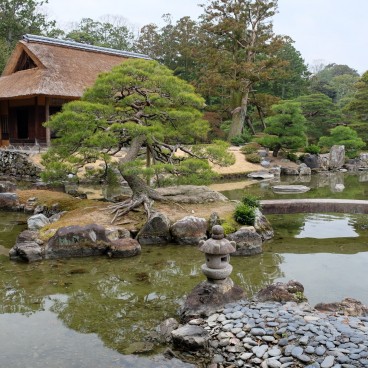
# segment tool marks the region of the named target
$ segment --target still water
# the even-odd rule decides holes
[[[198,283],[204,279],[199,268],[204,260],[202,255],[195,247],[173,245],[161,247],[144,247],[141,256],[119,260],[99,258],[47,261],[31,264],[15,263],[8,260],[8,249],[14,244],[16,235],[25,227],[25,215],[14,213],[0,213],[0,367],[62,368],[77,367],[178,367],[183,365],[177,361],[164,362],[159,356],[145,357],[132,355],[135,342],[146,341],[148,335],[159,322],[169,317],[175,317],[185,295]],[[299,280],[305,287],[305,294],[311,303],[337,301],[350,295],[368,305],[368,291],[363,282],[368,262],[368,221],[365,215],[322,214],[268,215],[275,230],[275,238],[264,245],[264,254],[253,257],[232,257],[233,271],[232,278],[251,296],[263,287],[275,281]],[[259,191],[262,183],[250,188]],[[160,352],[160,347],[155,347],[154,353]]]

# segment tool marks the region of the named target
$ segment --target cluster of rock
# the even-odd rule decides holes
[[[201,240],[207,239],[208,235],[209,223],[206,219],[193,216],[187,216],[171,224],[167,216],[158,212],[153,213],[150,218],[137,234],[132,233],[120,227],[111,226],[107,228],[94,224],[86,226],[71,226],[59,228],[57,232],[45,243],[40,239],[39,232],[43,227],[58,220],[64,213],[56,211],[58,205],[54,205],[52,210],[38,206],[34,209],[35,214],[27,220],[28,228],[18,236],[15,246],[10,250],[10,258],[14,260],[22,260],[30,262],[42,259],[106,255],[113,257],[125,257],[140,254],[141,245],[161,245],[171,243],[182,245],[198,245]],[[237,250],[234,255],[247,256],[261,253],[263,240],[273,237],[273,229],[259,210],[255,227],[245,227],[228,236],[229,240],[234,240],[237,244]],[[30,198],[25,207],[30,209],[35,198]],[[211,218],[219,218],[214,214]]]
[[[345,152],[345,147],[342,145],[336,145],[331,147],[330,152],[325,154],[313,154],[307,153],[303,155],[303,163],[294,166],[290,165],[282,165],[279,167],[271,167],[271,163],[263,164],[265,170],[254,172],[249,174],[248,177],[256,179],[278,179],[280,175],[297,176],[302,178],[310,176],[312,172],[343,171],[363,171],[368,170],[368,153],[361,153],[356,159],[346,159]]]
[[[129,231],[121,227],[110,226],[106,228],[93,224],[84,227],[76,226],[61,227],[46,243],[41,240],[51,234],[42,237],[38,234],[46,226],[59,220],[64,213],[60,210],[59,205],[55,204],[49,208],[38,204],[37,198],[29,198],[25,204],[20,204],[15,193],[5,193],[8,202],[2,201],[2,193],[0,193],[0,208],[5,208],[19,210],[32,214],[27,221],[28,229],[19,235],[15,245],[10,252],[10,258],[16,260],[22,260],[30,262],[42,259],[89,256],[105,254],[114,257],[121,257],[132,256],[140,253],[141,246],[173,244],[186,245],[198,245],[200,241],[207,239],[211,234],[211,230],[214,225],[218,225],[221,221],[217,213],[213,213],[209,219],[193,216],[187,216],[172,223],[170,219],[164,214],[159,212],[153,212],[148,220],[139,231]],[[274,234],[272,227],[264,215],[257,209],[254,227],[243,227],[228,236],[229,240],[234,240],[237,245],[237,249],[234,255],[247,256],[262,253],[262,242],[272,238]],[[215,192],[207,190],[207,196],[210,195],[213,201],[218,200],[219,192],[213,198]],[[198,194],[199,199],[205,195],[205,189],[198,188],[202,193]],[[7,186],[5,190],[11,190]]]
[[[3,150],[0,150],[0,174],[4,176],[18,179],[34,181],[38,179],[40,175],[41,169],[34,164],[29,160],[29,153]]]
[[[301,177],[306,176],[310,176],[312,172],[310,168],[304,162],[294,167],[286,166],[276,166],[269,169],[250,173],[247,177],[254,179],[279,179],[280,175],[299,176]]]
[[[105,229],[104,227],[94,224],[83,226],[69,226],[60,228],[46,243],[39,238],[39,232],[34,230],[25,230],[18,235],[15,246],[10,250],[9,254],[10,260],[18,260],[32,262],[44,259],[55,259],[75,257],[105,256],[117,258],[130,257],[140,254],[141,250],[140,244],[136,240],[129,237],[125,237],[118,229]]]
[[[282,303],[273,301],[265,302],[241,300],[227,305],[205,319],[193,319],[188,324],[172,331],[173,343],[174,347],[180,350],[184,348],[191,351],[201,350],[203,355],[212,356],[212,363],[208,367],[218,368],[227,367],[248,367],[275,368],[298,367],[319,368],[342,367],[347,368],[368,367],[368,326],[367,309],[364,309],[364,316],[350,316],[343,312],[327,313],[316,310],[306,303],[286,302]]]

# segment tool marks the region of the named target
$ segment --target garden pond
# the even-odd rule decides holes
[[[146,349],[149,344],[144,344],[151,331],[164,319],[177,316],[177,312],[186,295],[197,284],[204,279],[200,267],[204,260],[203,254],[195,247],[174,245],[144,247],[140,256],[124,259],[93,258],[46,261],[30,264],[10,262],[7,255],[17,235],[25,226],[25,214],[1,212],[0,220],[0,367],[25,367],[72,367],[179,367],[186,366],[178,361],[165,362],[157,355],[149,357],[132,355],[138,351]],[[275,230],[275,237],[264,245],[264,254],[251,257],[232,257],[231,262],[234,268],[232,275],[234,282],[244,288],[249,296],[272,282],[296,279],[304,285],[306,298],[312,303],[337,301],[349,296],[368,304],[368,290],[363,282],[368,262],[368,220],[366,215],[332,214],[267,215]],[[300,198],[311,197],[366,199],[368,192],[367,184],[359,175],[340,175],[347,190],[337,193],[333,191],[335,179],[322,177],[326,185],[321,185],[315,176],[309,184],[312,188],[309,192],[296,196]],[[245,191],[267,198],[275,198],[268,182],[259,182],[251,186],[224,194],[233,199],[242,197]],[[161,350],[157,348],[150,352],[156,354]]]

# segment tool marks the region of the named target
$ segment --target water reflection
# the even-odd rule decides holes
[[[0,353],[0,366],[23,367],[85,367],[119,366],[130,367],[157,367],[152,362],[124,356],[132,342],[145,340],[150,331],[164,319],[175,316],[185,296],[197,284],[204,279],[199,267],[204,261],[203,255],[196,247],[170,245],[161,247],[144,247],[142,256],[125,259],[113,259],[97,258],[50,261],[28,264],[9,262],[8,257],[0,256],[0,343],[5,354]],[[312,215],[304,214],[289,216],[272,215],[268,217],[277,232],[275,238],[264,245],[264,253],[253,257],[232,257],[231,262],[234,268],[232,276],[234,282],[243,287],[249,297],[273,281],[296,279],[305,286],[307,296],[312,304],[322,301],[334,301],[350,295],[368,304],[368,294],[357,280],[361,280],[366,270],[368,243],[368,226],[367,217],[363,215],[346,216],[342,215],[322,216],[320,220],[324,225],[313,232],[325,231],[326,223],[337,224],[339,228],[349,229],[359,235],[359,238],[315,239],[297,236],[310,227],[309,222],[318,222]],[[16,235],[12,234],[13,239],[5,247],[10,248]]]
[[[294,237],[299,238],[313,238],[318,239],[341,238],[346,238],[359,237],[359,234],[355,231],[354,227],[354,223],[351,217],[347,215],[345,216],[338,216],[330,214],[308,214],[305,219],[304,226],[300,230],[300,232]]]
[[[152,359],[120,354],[113,349],[107,348],[95,333],[85,333],[67,328],[57,316],[57,305],[64,305],[69,297],[65,295],[51,295],[44,300],[45,310],[28,316],[16,313],[2,315],[0,319],[0,330],[1,344],[0,363],[1,367],[22,368],[26,367],[39,368],[86,368],[115,367],[134,368],[138,367],[147,368],[159,367],[166,368],[177,368],[192,367],[176,360],[167,361],[158,356]]]
[[[311,176],[282,176],[279,181],[254,181],[254,185],[248,186],[244,189],[237,189],[229,191],[221,191],[224,195],[233,200],[239,200],[243,197],[245,193],[249,193],[258,196],[263,199],[312,198],[360,199],[366,199],[368,196],[368,188],[366,184],[368,177],[367,172],[350,173],[334,172],[327,172],[325,173],[315,174]],[[277,194],[272,192],[271,187],[276,184],[281,184],[285,185],[292,184],[304,184],[312,189],[306,193],[294,194]],[[343,184],[344,190],[341,189]]]

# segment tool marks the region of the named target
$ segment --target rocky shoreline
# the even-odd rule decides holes
[[[307,367],[324,368],[347,368],[368,367],[368,317],[360,316],[350,316],[343,312],[324,312],[314,309],[307,303],[285,302],[262,302],[243,300],[227,305],[205,319],[193,319],[181,329],[187,330],[180,334],[180,329],[173,332],[174,345],[179,344],[184,345],[189,335],[196,344],[197,348],[202,347],[212,358],[212,362],[206,367],[213,368],[236,367],[287,368]]]

